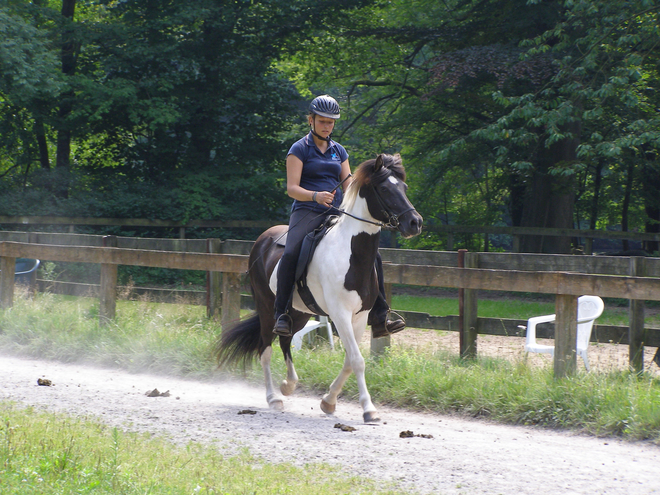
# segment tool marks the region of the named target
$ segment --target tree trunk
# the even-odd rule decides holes
[[[642,193],[647,217],[645,227],[645,233],[660,233],[660,170],[657,159],[657,155],[653,152],[646,152],[647,159],[641,171],[642,177]],[[643,248],[646,252],[652,254],[660,251],[660,243],[657,241],[644,241]]]
[[[69,125],[66,121],[73,108],[73,101],[74,95],[72,91],[63,93],[58,112],[58,129],[56,163],[56,167],[70,168],[71,131]],[[69,28],[65,28],[62,35],[61,61],[63,74],[68,76],[74,74],[76,66],[75,43],[73,37],[73,31]],[[61,11],[61,15],[71,23],[74,19],[76,0],[63,0]]]
[[[548,148],[542,147],[537,158],[537,163],[526,191],[522,217],[521,226],[551,228],[573,228],[573,217],[575,200],[574,181],[574,175],[554,175],[549,172],[556,167],[569,166],[576,158],[576,151],[579,140],[580,123],[572,123],[568,129],[575,137],[558,142]],[[520,252],[555,254],[571,254],[571,237],[541,236],[529,236],[521,236]]]
[[[597,225],[600,191],[601,191],[603,164],[600,160],[597,165],[595,170],[594,183],[594,193],[591,205],[590,214],[590,220],[589,227],[591,230],[595,230]]]
[[[43,169],[50,169],[50,165],[47,141],[42,117],[35,117],[34,130],[38,146],[39,154],[39,160],[40,164]]]
[[[523,215],[525,191],[525,180],[517,171],[511,171],[508,176],[509,200],[509,207],[512,224],[514,226],[521,226]]]
[[[622,211],[621,224],[623,232],[628,232],[628,215],[631,198],[633,181],[634,167],[634,162],[630,162],[627,169],[627,174],[624,195],[622,206]],[[624,239],[622,242],[622,250],[627,252],[630,248],[628,239]]]

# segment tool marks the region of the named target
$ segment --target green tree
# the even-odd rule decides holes
[[[618,189],[619,222],[625,228],[629,212],[640,211],[639,187],[650,189],[643,195],[651,204],[658,184],[647,178],[654,176],[657,123],[654,98],[657,80],[657,1],[611,1],[461,0],[440,3],[423,1],[383,3],[367,9],[349,25],[328,28],[341,34],[338,48],[326,63],[314,65],[300,58],[295,67],[305,69],[306,76],[298,83],[337,88],[354,119],[342,127],[352,142],[359,143],[370,152],[391,148],[404,152],[418,204],[432,221],[500,222],[539,227],[572,227],[576,225],[575,200],[587,201],[591,224],[608,208],[599,208],[600,188],[612,183],[609,194]],[[524,251],[568,252],[570,239],[530,237],[523,239]],[[655,225],[656,202],[646,209],[650,225]],[[319,37],[317,44],[310,43],[311,53],[321,53],[325,37]],[[342,70],[327,71],[328,65]],[[423,237],[412,242],[428,242]]]
[[[49,118],[50,110],[46,101],[57,99],[65,85],[58,75],[57,58],[51,50],[48,31],[33,25],[22,17],[7,9],[0,9],[0,133],[2,158],[0,160],[0,172],[2,176],[15,175],[23,184],[36,160],[43,168],[50,168],[50,164],[44,128],[44,120]]]
[[[57,163],[65,166],[69,142],[71,159],[67,174],[62,173],[66,202],[50,194],[29,206],[24,202],[25,190],[3,193],[1,208],[8,213],[31,208],[33,213],[62,213],[183,219],[190,218],[271,218],[283,216],[288,201],[281,186],[284,154],[289,144],[290,122],[301,118],[297,105],[300,99],[294,87],[274,64],[285,52],[292,53],[302,47],[302,40],[321,28],[327,18],[341,17],[364,1],[323,2],[270,0],[245,2],[132,0],[123,1],[61,2],[43,1],[14,8],[26,24],[48,28],[50,56],[60,58],[59,80],[65,84],[58,95],[45,99],[49,114],[44,135],[52,137],[52,129],[57,131]],[[27,187],[35,190],[45,183],[53,183],[54,171],[31,174]]]

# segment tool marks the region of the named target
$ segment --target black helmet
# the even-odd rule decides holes
[[[320,115],[320,116],[335,119],[340,119],[340,107],[335,99],[328,95],[322,95],[313,99],[309,106],[310,113]]]

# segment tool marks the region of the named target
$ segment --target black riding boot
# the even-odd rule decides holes
[[[383,268],[380,254],[378,252],[375,263],[379,290],[379,294],[368,316],[368,323],[372,328],[372,338],[380,338],[402,331],[405,327],[405,322],[402,318],[394,319],[388,318],[390,312],[390,308],[386,300],[385,294]]]
[[[281,336],[293,336],[292,325],[292,320],[289,314],[295,279],[296,258],[289,256],[285,253],[281,258],[278,270],[278,276],[277,291],[275,303],[275,325],[272,332]]]
[[[306,209],[297,209],[291,214],[285,249],[279,264],[277,290],[275,305],[275,325],[273,332],[278,335],[287,336],[292,336],[292,319],[289,315],[295,283],[295,274],[302,242],[305,235],[319,227],[326,220],[326,214],[309,214],[313,211]]]

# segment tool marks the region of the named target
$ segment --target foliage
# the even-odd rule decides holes
[[[606,228],[655,232],[660,229],[660,167],[658,160],[658,9],[652,0],[447,0],[345,0],[338,2],[263,0],[249,2],[113,0],[10,2],[0,8],[3,39],[0,45],[0,214],[135,217],[173,219],[284,219],[289,200],[284,193],[283,158],[288,147],[305,129],[302,116],[306,101],[314,94],[331,93],[339,99],[343,111],[334,136],[348,148],[354,166],[380,152],[401,152],[409,172],[412,200],[429,223]],[[523,237],[522,250],[566,252],[566,239]],[[428,235],[403,242],[408,247],[443,248],[444,238]],[[482,249],[471,236],[459,240],[458,245]],[[75,17],[65,17],[60,8],[75,5]],[[69,138],[71,163],[61,162]]]
[[[64,18],[57,10],[59,2],[44,0],[27,5],[14,1],[2,14],[24,37],[3,45],[7,62],[16,73],[24,53],[34,53],[35,64],[27,73],[30,90],[19,90],[15,80],[4,77],[0,97],[19,108],[0,107],[0,125],[8,129],[8,142],[23,160],[21,168],[0,159],[0,175],[4,182],[0,210],[4,214],[47,214],[81,216],[124,216],[184,220],[195,218],[263,219],[283,217],[288,200],[281,189],[283,159],[289,143],[282,140],[292,119],[298,119],[297,92],[274,65],[283,50],[296,51],[296,41],[322,24],[327,16],[335,16],[364,2],[358,0],[335,3],[272,0],[244,3],[193,2],[109,1],[77,2],[75,19]],[[72,134],[72,163],[67,173],[52,170],[47,156],[40,169],[33,166],[39,136],[53,154],[56,143],[59,169],[60,138],[64,130]],[[56,62],[65,43],[70,43],[75,67],[64,76]],[[45,80],[49,93],[34,85]],[[13,117],[17,110],[22,110],[20,123]]]
[[[301,58],[288,74],[295,74],[298,87],[315,86],[337,88],[351,119],[347,126],[348,145],[403,152],[414,202],[430,222],[465,224],[583,227],[621,224],[624,229],[647,228],[656,221],[657,193],[657,182],[656,138],[657,124],[654,100],[657,82],[657,4],[647,1],[566,1],[562,2],[463,0],[439,3],[419,0],[411,2],[386,2],[362,10],[358,21],[332,28],[343,33],[329,62],[320,65]],[[318,54],[325,50],[324,37],[309,43],[309,49]],[[405,244],[424,247],[430,239],[419,237]],[[342,70],[326,71],[329,64]]]

